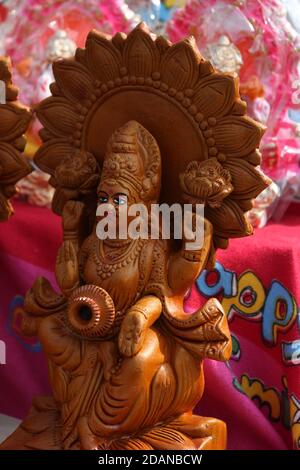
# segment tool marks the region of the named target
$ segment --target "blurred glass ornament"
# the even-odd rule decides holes
[[[180,8],[184,7],[188,0],[162,0],[162,2],[166,7],[167,8],[174,8],[172,7]]]
[[[218,42],[209,44],[208,45],[204,52],[204,54],[211,62],[215,68],[224,73],[233,73],[237,74],[243,64],[242,56],[238,48],[232,43],[227,35],[223,35],[219,38]]]
[[[160,18],[160,14],[161,0],[127,0],[127,6],[138,16],[137,22],[143,21],[146,22],[151,29],[155,29],[159,22]]]
[[[287,11],[287,15],[289,20],[295,29],[300,33],[300,0],[283,0],[283,2],[285,6]]]
[[[260,228],[265,225],[272,214],[278,200],[281,194],[279,186],[274,182],[268,187],[254,200],[253,207],[247,214],[247,218],[254,228]]]
[[[66,31],[62,30],[57,30],[54,34],[48,41],[45,51],[46,59],[49,62],[53,62],[60,58],[64,58],[64,59],[72,57],[75,53],[76,49],[76,43],[68,36]]]
[[[97,29],[107,34],[114,34],[119,31],[129,32],[135,24],[135,15],[129,8],[124,0],[49,0],[45,1],[41,0],[0,0],[1,4],[5,10],[1,17],[4,20],[0,24],[0,42],[3,46],[3,52],[11,57],[14,69],[14,81],[20,89],[20,100],[31,107],[51,94],[48,86],[53,81],[52,62],[60,58],[67,58],[74,55],[76,47],[84,47],[87,34],[92,29]],[[28,141],[25,151],[27,156],[32,157],[40,144],[38,133],[40,125],[35,119],[27,135]]]
[[[161,22],[165,23],[169,20],[178,8],[183,8],[186,4],[188,0],[162,0],[161,2],[160,17]]]
[[[268,121],[270,114],[271,109],[269,103],[265,98],[261,97],[258,97],[254,99],[253,104],[253,114],[252,112],[254,119],[255,119],[266,125]]]
[[[267,115],[268,131],[264,138],[264,142],[276,134],[282,122],[287,120],[287,110],[289,106],[296,107],[292,100],[292,84],[300,75],[300,70],[297,70],[299,63],[299,36],[287,20],[283,4],[278,0],[267,0],[263,2],[259,0],[200,0],[190,0],[184,8],[176,12],[173,18],[167,25],[167,31],[172,41],[178,40],[191,34],[195,37],[201,51],[211,59],[216,68],[221,71],[239,72],[241,93],[249,105],[249,110],[256,119],[261,117],[265,124]],[[253,102],[258,98],[264,98],[260,100]]]
[[[36,97],[36,101],[38,102],[46,98],[49,94],[49,89],[50,85],[54,80],[52,69],[52,63],[57,60],[61,58],[65,59],[70,58],[75,55],[76,49],[76,43],[67,35],[66,31],[62,30],[57,30],[49,39],[46,45],[44,62],[45,60],[45,67],[37,81]]]
[[[290,175],[297,175],[300,182],[300,167],[291,164],[290,154],[295,154],[295,149],[300,147],[300,139],[296,131],[297,124],[289,118],[289,109],[300,110],[300,99],[295,100],[295,94],[300,97],[300,36],[287,19],[286,10],[282,2],[277,0],[190,0],[183,9],[178,9],[165,27],[171,41],[177,41],[193,34],[203,55],[209,58],[217,70],[224,72],[238,73],[240,81],[240,91],[242,98],[246,101],[249,115],[268,127],[263,138],[261,148],[263,157],[262,164],[264,169],[271,178],[275,179],[282,187],[294,180]],[[296,1],[300,9],[300,0]]]
[[[15,72],[15,81],[21,90],[20,98],[26,104],[33,105],[39,100],[39,92],[37,88],[41,76],[47,70],[50,62],[60,57],[69,56],[73,42],[78,47],[84,47],[86,36],[91,29],[97,29],[108,34],[114,34],[119,31],[128,32],[134,24],[135,16],[124,0],[47,0],[47,2],[40,0],[7,0],[8,12],[6,19],[2,24],[6,32],[3,36],[3,41],[5,53],[11,56]],[[56,49],[52,59],[49,55],[49,47]],[[57,36],[62,33],[64,37]]]
[[[0,0],[0,55],[5,55],[6,52],[5,41],[6,36],[11,32],[14,26],[17,14],[17,8],[21,2],[18,0]]]
[[[18,192],[17,193],[16,198],[21,200],[26,201],[30,204],[40,206],[47,207],[51,207],[51,203],[53,198],[54,192],[54,188],[49,184],[49,180],[50,176],[38,170],[36,170],[18,182],[17,187]]]

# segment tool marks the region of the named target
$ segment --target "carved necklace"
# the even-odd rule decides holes
[[[140,253],[144,243],[144,239],[133,240],[126,244],[122,243],[118,246],[114,245],[118,249],[111,249],[111,251],[105,252],[104,248],[104,244],[103,240],[98,240],[98,242],[94,244],[93,253],[92,251],[93,261],[95,262],[97,274],[101,279],[105,279],[111,276],[115,272],[120,269],[126,266],[136,259]]]

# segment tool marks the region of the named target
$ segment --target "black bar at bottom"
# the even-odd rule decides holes
[[[108,467],[114,466],[124,469],[145,468],[160,465],[183,465],[189,467],[212,468],[213,465],[218,465],[222,468],[227,464],[241,465],[240,469],[251,464],[261,468],[260,465],[268,464],[269,465],[273,463],[277,465],[284,464],[287,469],[289,464],[296,464],[299,468],[300,458],[298,451],[78,451],[0,451],[0,468],[4,470],[9,469],[8,465],[29,465],[34,468],[37,467],[42,470],[46,467],[62,466],[71,467],[95,468],[103,466]]]

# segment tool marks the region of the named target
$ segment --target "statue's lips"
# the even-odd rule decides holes
[[[113,300],[105,290],[95,285],[85,285],[74,290],[69,299],[67,313],[67,322],[70,329],[74,331],[78,335],[88,338],[94,338],[107,336],[111,330],[115,320],[115,309]]]

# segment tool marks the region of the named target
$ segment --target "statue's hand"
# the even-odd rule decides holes
[[[148,325],[148,321],[141,311],[131,310],[126,315],[122,323],[120,331],[118,340],[119,350],[121,354],[127,357],[133,356],[139,352],[142,347],[144,341],[145,335]]]
[[[74,201],[70,200],[65,204],[62,215],[63,219],[63,227],[65,238],[73,238],[72,235],[77,238],[84,210],[84,204],[79,201]]]
[[[67,295],[71,293],[69,292],[79,285],[79,270],[77,257],[77,253],[73,243],[71,240],[65,240],[59,250],[56,263],[56,278],[59,286],[64,294]]]

